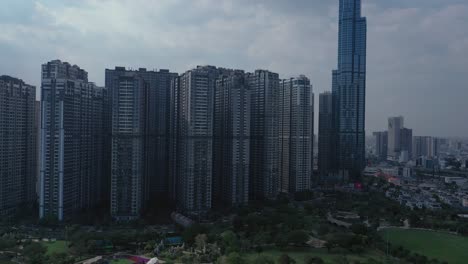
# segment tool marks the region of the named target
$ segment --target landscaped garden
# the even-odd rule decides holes
[[[69,250],[68,243],[65,241],[52,241],[50,242],[41,242],[47,249],[47,250],[46,254],[49,255],[56,254],[67,253]]]
[[[400,246],[406,249],[431,258],[435,258],[453,264],[463,264],[467,263],[468,257],[468,238],[447,233],[419,230],[393,228],[389,229],[384,229],[381,233],[384,239],[394,246]]]
[[[110,260],[110,264],[132,264],[135,263],[131,261],[126,259],[116,259],[111,261]]]
[[[361,254],[334,254],[330,253],[325,249],[313,249],[309,248],[297,249],[292,249],[280,250],[276,249],[266,250],[260,253],[252,253],[244,255],[246,260],[250,263],[250,262],[254,263],[254,260],[260,256],[264,256],[271,259],[275,260],[279,259],[283,255],[287,255],[293,259],[297,263],[307,263],[307,261],[313,258],[319,258],[323,260],[326,264],[331,263],[336,263],[345,258],[347,261],[352,263],[355,262],[367,263],[368,260],[372,259],[377,261],[381,261],[385,259],[385,257],[382,253],[374,252],[368,252]]]

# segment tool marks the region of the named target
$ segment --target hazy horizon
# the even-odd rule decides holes
[[[338,1],[316,1],[298,0],[293,3],[279,0],[269,1],[197,0],[193,1],[173,0],[147,1],[143,0],[103,1],[92,0],[76,1],[6,1],[0,12],[0,57],[0,73],[20,78],[40,89],[40,64],[57,59],[75,64],[89,72],[89,80],[102,86],[104,82],[104,69],[117,66],[165,69],[180,73],[199,65],[212,65],[249,71],[261,68],[277,72],[283,78],[304,74],[310,78],[314,86],[316,113],[318,109],[318,93],[331,90],[331,71],[337,67]],[[463,122],[464,114],[468,112],[468,75],[468,62],[466,58],[468,51],[468,2],[460,0],[419,0],[409,1],[363,0],[363,15],[368,19],[367,88],[366,132],[386,130],[388,116],[405,116],[405,126],[414,130],[413,134],[446,137],[468,137],[468,122]]]

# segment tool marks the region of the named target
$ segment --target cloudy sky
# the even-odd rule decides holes
[[[79,0],[3,0],[0,12],[0,73],[14,76],[40,87],[40,64],[57,58],[80,66],[88,71],[90,79],[100,85],[104,84],[104,69],[117,66],[156,68],[167,68],[178,73],[198,65],[208,64],[251,71],[257,68],[268,69],[279,73],[284,78],[304,73],[311,78],[316,94],[331,89],[331,70],[336,67],[337,53],[337,22],[338,0]],[[453,136],[468,136],[468,2],[464,0],[364,0],[363,15],[367,17],[368,27],[367,132],[385,129],[388,116],[404,115],[406,127],[414,128],[415,135]]]

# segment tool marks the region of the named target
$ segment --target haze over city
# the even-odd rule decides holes
[[[138,1],[9,1],[0,11],[0,73],[19,76],[28,83],[40,87],[39,66],[46,61],[58,58],[81,66],[89,72],[90,79],[104,85],[104,69],[120,65],[129,67],[166,68],[179,72],[200,65],[208,64],[251,71],[258,68],[267,69],[280,73],[283,78],[303,74],[310,77],[316,95],[331,88],[331,70],[335,68],[337,59],[338,1],[265,1],[196,0],[187,2],[178,0]],[[468,134],[468,122],[464,122],[464,113],[468,112],[467,72],[468,32],[465,27],[468,22],[468,2],[461,0],[423,0],[406,1],[368,0],[363,3],[363,11],[368,21],[366,131],[369,136],[371,132],[386,128],[388,116],[405,115],[405,124],[413,128],[415,134],[422,135],[464,137]]]
[[[96,0],[3,0],[0,15],[0,264],[345,264],[467,264],[468,255],[468,100],[468,1],[462,0]]]

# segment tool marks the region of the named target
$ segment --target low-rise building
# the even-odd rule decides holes
[[[403,168],[402,175],[404,178],[411,178],[413,175],[413,169],[408,167],[404,167],[406,168]]]
[[[448,184],[452,184],[454,183],[458,185],[458,186],[462,186],[467,183],[468,183],[468,179],[463,177],[445,177],[444,181]]]
[[[468,196],[462,199],[462,206],[464,207],[468,207]]]

